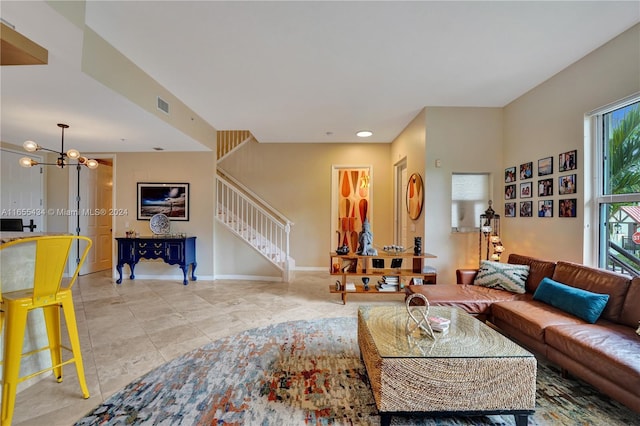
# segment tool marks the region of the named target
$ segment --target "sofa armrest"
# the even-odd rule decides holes
[[[457,269],[456,272],[456,276],[457,284],[473,284],[473,282],[479,270],[475,269]]]

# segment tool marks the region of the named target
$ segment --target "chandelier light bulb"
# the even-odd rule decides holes
[[[28,157],[21,157],[19,161],[20,166],[27,168],[29,168],[33,166],[38,164],[37,162]]]
[[[23,147],[26,151],[30,152],[34,152],[38,150],[39,148],[38,144],[36,142],[29,140],[28,140],[23,143]]]
[[[99,164],[97,160],[93,159],[90,159],[86,161],[85,165],[90,169],[95,169],[97,168]]]
[[[80,156],[80,154],[78,150],[74,149],[69,149],[66,154],[70,159],[78,159]]]

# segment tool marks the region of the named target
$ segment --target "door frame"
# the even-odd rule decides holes
[[[75,166],[69,166],[69,211],[75,211],[77,208],[78,184],[78,174]],[[115,176],[116,158],[116,154],[95,154],[87,153],[86,156],[95,159],[108,159],[112,161],[112,180],[113,184],[112,191],[112,209],[115,209],[116,191],[116,180]],[[68,228],[73,235],[78,234],[78,221],[80,218],[80,232],[82,229],[82,216],[77,212],[77,217],[70,215],[68,222]],[[75,267],[78,254],[78,248],[77,246],[72,249],[68,262],[70,270]],[[112,235],[115,228],[115,216],[110,213],[111,221],[111,225]],[[112,260],[112,265],[111,269],[113,270],[114,260],[114,243],[112,243],[110,256]],[[86,274],[84,265],[80,272],[80,276]],[[116,274],[114,269],[113,274]]]
[[[408,180],[408,162],[406,156],[394,164],[394,238],[395,244],[408,246],[408,244],[405,240],[404,245],[401,240],[402,234],[402,228],[403,222],[407,222],[406,209],[402,207],[405,202],[405,182],[403,182],[403,171],[407,180]],[[405,229],[410,224],[404,223]]]

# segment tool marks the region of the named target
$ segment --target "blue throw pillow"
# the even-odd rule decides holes
[[[540,283],[533,296],[533,299],[541,301],[578,317],[590,323],[595,323],[601,314],[605,307],[609,298],[609,294],[602,294],[594,293],[557,282],[548,278],[544,278]]]

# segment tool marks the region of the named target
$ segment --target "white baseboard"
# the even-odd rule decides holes
[[[267,276],[245,275],[216,275],[214,280],[233,280],[256,281],[264,281],[281,282],[283,281],[282,276]]]

